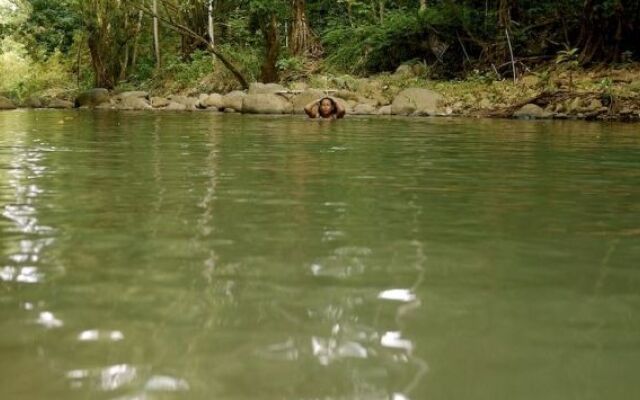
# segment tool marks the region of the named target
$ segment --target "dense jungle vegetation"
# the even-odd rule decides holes
[[[571,67],[633,63],[640,56],[640,2],[636,0],[224,0],[0,0],[0,93],[20,98],[35,92],[55,88],[70,90],[89,87],[181,90],[188,87],[221,91],[245,86],[252,81],[270,82],[304,80],[315,74],[348,74],[360,76],[393,71],[402,64],[417,65],[426,79],[456,79],[484,73],[507,78],[544,65],[564,64]]]

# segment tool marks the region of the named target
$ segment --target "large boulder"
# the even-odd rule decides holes
[[[201,97],[200,102],[201,106],[208,108],[213,108],[220,109],[224,108],[224,105],[223,96],[219,94],[215,93],[207,95]]]
[[[31,108],[42,108],[44,105],[42,101],[39,97],[34,95],[35,96],[30,96],[24,103],[25,106]]]
[[[513,115],[513,117],[521,119],[542,119],[551,118],[553,114],[550,112],[546,111],[539,106],[534,104],[527,104],[516,111]]]
[[[295,96],[292,101],[293,105],[293,113],[303,114],[305,106],[313,101],[321,98],[326,96],[322,90],[316,89],[308,89]]]
[[[437,114],[441,111],[440,108],[444,98],[438,93],[428,89],[414,88],[409,89],[405,89],[396,96],[392,103],[392,114],[397,115],[411,115],[409,114],[433,115]]]
[[[0,110],[15,109],[16,107],[14,103],[9,99],[5,97],[1,96],[0,97]]]
[[[187,106],[181,103],[175,102],[176,101],[171,101],[167,106],[163,108],[164,110],[175,111],[182,111],[187,110]]]
[[[121,101],[117,104],[117,108],[123,110],[144,110],[151,109],[152,107],[149,101],[144,97],[128,96],[121,99]]]
[[[169,99],[172,102],[183,104],[187,110],[196,110],[194,109],[200,108],[200,102],[198,98],[194,97],[180,96],[176,95],[174,96],[170,96]]]
[[[283,91],[287,91],[287,89],[281,85],[273,83],[269,83],[265,84],[258,82],[250,84],[248,92],[249,95],[260,94],[274,94]]]
[[[69,109],[74,107],[74,104],[71,102],[66,100],[54,98],[50,100],[48,104],[48,108],[59,109]]]
[[[357,104],[353,109],[352,113],[358,115],[373,115],[377,113],[376,107],[370,104]]]
[[[233,91],[223,96],[223,108],[227,109],[228,108],[233,109],[236,111],[242,111],[243,98],[248,94],[242,91]]]
[[[243,98],[242,111],[244,113],[259,114],[284,114],[291,113],[293,109],[292,104],[282,96],[274,94],[249,94]]]
[[[167,99],[163,97],[151,97],[150,101],[153,108],[160,108],[164,107],[169,106],[171,102]]]
[[[118,94],[114,96],[114,100],[120,102],[130,98],[141,98],[146,99],[150,98],[148,92],[144,91],[126,91],[128,92],[123,92]]]
[[[377,112],[378,115],[392,115],[392,107],[391,105],[387,105],[379,108]]]
[[[108,90],[103,88],[95,88],[83,92],[78,95],[75,101],[76,107],[88,107],[92,108],[97,106],[103,103],[109,102],[110,98]]]

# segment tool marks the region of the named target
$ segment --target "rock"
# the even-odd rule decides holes
[[[413,71],[411,66],[409,65],[404,64],[399,66],[398,66],[396,70],[393,75],[397,77],[412,77],[413,75]]]
[[[187,109],[187,106],[184,104],[173,101],[170,101],[170,102],[167,106],[163,108],[163,110],[176,111],[183,111]]]
[[[30,96],[25,102],[24,106],[31,108],[42,108],[44,105],[42,101],[39,97],[35,96]]]
[[[377,113],[376,107],[370,104],[357,104],[353,109],[352,114],[361,115],[373,115]]]
[[[109,101],[110,99],[109,93],[107,89],[101,88],[95,88],[83,92],[78,95],[75,101],[75,107],[87,107],[92,108]]]
[[[340,98],[349,101],[358,101],[359,97],[357,94],[348,90],[340,90],[331,95],[334,97]]]
[[[374,108],[379,106],[380,104],[378,100],[364,97],[359,96],[357,100],[358,103],[361,104],[368,104],[374,107]]]
[[[120,100],[118,99],[123,99],[131,97],[136,98],[147,98],[149,97],[149,93],[145,91],[126,91],[128,92],[123,92],[116,95],[114,99]]]
[[[0,110],[15,109],[16,107],[14,103],[9,99],[5,97],[1,96],[0,97]]]
[[[273,83],[264,84],[259,82],[250,84],[248,92],[249,95],[262,94],[274,94],[281,91],[286,91],[287,89],[281,85]]]
[[[291,113],[293,109],[292,104],[282,96],[274,94],[248,94],[243,98],[242,109],[242,113],[259,114],[284,114]]]
[[[294,97],[292,101],[293,105],[293,112],[299,114],[304,112],[304,107],[311,102],[320,98],[325,97],[325,93],[323,91],[316,89],[308,89]]]
[[[540,107],[534,104],[527,104],[516,111],[513,115],[513,117],[523,119],[543,119],[552,117],[552,113],[547,112]]]
[[[224,111],[226,113],[236,113],[237,111],[235,109],[231,108],[225,108]]]
[[[151,101],[151,106],[154,108],[160,108],[168,106],[171,102],[167,99],[162,97],[152,97],[150,101]]]
[[[411,66],[412,75],[417,77],[422,76],[426,76],[428,72],[428,69],[426,65],[422,63],[416,63]]]
[[[378,115],[392,115],[392,107],[391,105],[387,105],[379,108],[377,112]]]
[[[416,113],[422,114],[433,115],[440,112],[440,106],[443,101],[443,98],[440,94],[428,89],[411,88],[404,90],[398,94],[392,103],[392,114],[397,115],[408,115]]]
[[[108,103],[103,103],[95,107],[95,109],[100,110],[109,110],[116,109],[115,105],[110,102],[106,102]]]
[[[201,106],[208,108],[213,108],[220,109],[224,108],[224,105],[223,96],[219,94],[215,93],[212,93],[214,94],[206,95],[206,98],[201,99],[200,102]]]
[[[169,99],[172,103],[173,102],[185,105],[185,109],[187,109],[194,110],[200,107],[200,103],[198,98],[192,97],[183,96],[179,96],[175,95],[177,96],[170,96]]]
[[[348,106],[347,110],[348,109],[352,109],[359,104],[358,103],[356,100],[347,100],[346,103]]]
[[[117,104],[116,108],[123,110],[142,110],[151,109],[152,107],[149,102],[145,97],[139,97],[130,96],[124,98]]]
[[[48,104],[48,108],[59,109],[69,109],[74,107],[74,105],[72,102],[65,100],[55,98],[51,100],[50,100]]]
[[[223,96],[223,106],[226,110],[226,108],[231,108],[237,111],[242,110],[242,100],[247,94],[241,91],[233,91]]]

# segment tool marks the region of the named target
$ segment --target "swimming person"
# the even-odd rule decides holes
[[[345,114],[345,110],[337,101],[330,97],[325,97],[313,101],[306,105],[304,109],[307,115],[311,118],[315,118],[319,117],[325,119],[338,119],[343,118]]]

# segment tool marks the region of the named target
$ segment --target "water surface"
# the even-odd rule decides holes
[[[351,118],[332,123],[310,122],[301,117],[254,117],[200,113],[148,113],[18,111],[0,113],[0,399],[292,399],[631,399],[638,394],[637,372],[640,367],[640,143],[637,126],[575,122],[531,122],[480,120]]]

